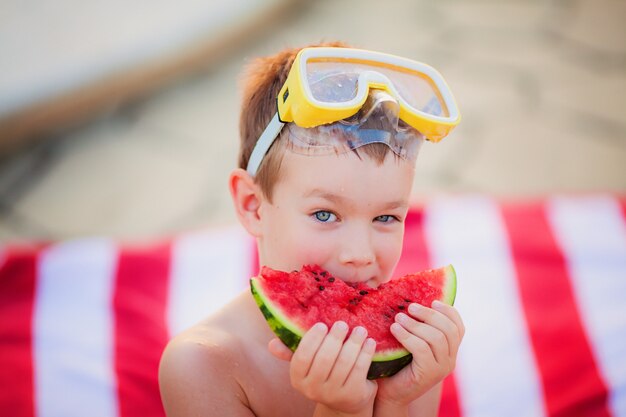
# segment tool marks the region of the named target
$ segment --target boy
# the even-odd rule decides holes
[[[328,44],[302,50],[288,50],[254,62],[245,87],[240,127],[242,142],[238,167],[230,176],[229,185],[238,218],[247,231],[257,239],[260,264],[287,271],[301,268],[303,264],[317,264],[347,282],[364,282],[374,287],[389,280],[400,256],[416,155],[423,138],[439,140],[459,121],[455,103],[445,83],[435,71],[409,60]],[[407,314],[398,314],[390,331],[413,356],[413,362],[391,377],[372,381],[365,379],[376,345],[361,326],[350,330],[344,321],[335,323],[330,329],[321,323],[308,330],[294,354],[275,338],[248,290],[215,314],[173,339],[163,354],[159,377],[164,406],[169,416],[436,416],[442,379],[453,370],[464,327],[456,309],[436,302],[430,308],[411,304]]]

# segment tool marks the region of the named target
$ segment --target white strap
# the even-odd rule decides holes
[[[250,156],[247,167],[247,172],[253,177],[255,176],[264,157],[274,141],[278,136],[285,124],[279,120],[278,113],[276,113],[258,140]]]

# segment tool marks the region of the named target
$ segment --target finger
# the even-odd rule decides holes
[[[398,323],[393,323],[390,328],[391,332],[396,338],[413,356],[415,361],[418,357],[420,361],[425,361],[436,362],[434,355],[430,347],[426,341],[410,333]]]
[[[272,355],[281,360],[286,361],[290,361],[293,355],[293,352],[277,338],[273,338],[268,344],[268,349]]]
[[[322,382],[327,380],[339,354],[349,329],[347,324],[343,321],[339,321],[334,323],[316,353],[312,364],[306,377],[309,380]]]
[[[432,305],[433,308],[445,315],[452,320],[455,324],[459,332],[461,338],[463,338],[465,331],[465,327],[462,319],[458,310],[454,307],[446,304],[439,301],[434,301]]]
[[[371,338],[367,338],[363,344],[355,363],[350,372],[344,384],[345,385],[355,384],[365,380],[376,349],[376,344],[375,340]]]
[[[354,328],[350,336],[343,345],[328,379],[333,381],[337,381],[339,385],[343,385],[354,365],[358,357],[367,336],[367,331],[362,325]]]
[[[446,337],[448,346],[452,347],[448,353],[453,355],[460,343],[461,337],[459,329],[453,321],[446,315],[439,311],[414,303],[409,305],[408,312],[412,317],[441,331]]]
[[[426,323],[419,322],[403,313],[396,314],[396,322],[398,323],[406,330],[410,333],[426,341],[430,348],[436,361],[441,364],[446,363],[448,359],[450,350],[448,343],[448,339],[442,331]]]
[[[290,371],[291,380],[302,380],[308,373],[316,353],[320,347],[328,331],[328,329],[326,325],[322,323],[317,323],[307,331],[300,342],[291,360]]]

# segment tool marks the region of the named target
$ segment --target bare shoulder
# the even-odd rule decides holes
[[[236,416],[252,416],[245,393],[232,369],[232,365],[236,360],[242,361],[242,349],[240,340],[224,329],[205,323],[201,323],[175,337],[167,346],[162,356],[159,371],[159,382],[163,403],[168,416],[186,416],[190,415],[217,416],[229,415]]]

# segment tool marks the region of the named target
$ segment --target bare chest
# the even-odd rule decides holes
[[[289,377],[289,363],[274,358],[269,353],[261,352],[252,367],[255,371],[245,389],[248,400],[253,411],[257,417],[304,417],[313,415],[315,404],[292,388]]]

